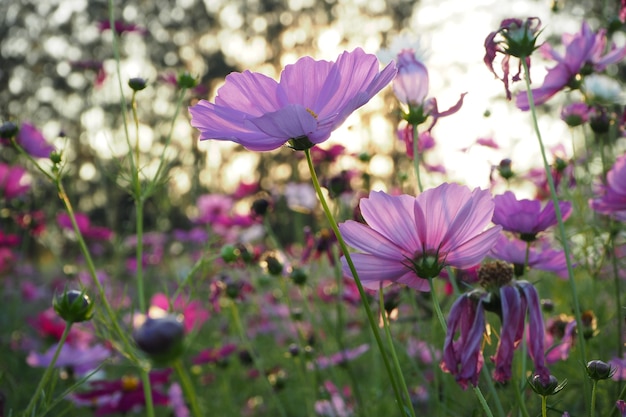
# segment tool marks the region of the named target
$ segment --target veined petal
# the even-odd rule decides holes
[[[502,230],[501,226],[495,226],[479,234],[473,238],[465,242],[461,245],[448,252],[446,259],[446,264],[461,269],[469,268],[470,267],[479,264],[496,242],[500,232]]]
[[[398,246],[377,231],[356,221],[349,220],[339,225],[340,231],[346,243],[355,248],[366,253],[400,261],[404,260],[404,254],[411,255],[401,247]]]
[[[490,192],[486,190],[474,189],[470,198],[461,208],[450,225],[447,233],[442,240],[441,251],[445,253],[450,249],[457,247],[462,244],[467,240],[472,238],[484,230],[486,226],[490,223],[493,215],[494,203]]]
[[[500,289],[500,296],[502,311],[502,322],[500,338],[495,357],[493,357],[496,367],[494,371],[494,379],[502,384],[511,379],[511,370],[514,351],[519,343],[523,335],[525,311],[522,307],[522,300],[517,288],[512,286],[505,286]]]
[[[317,127],[317,122],[314,116],[304,107],[300,105],[291,104],[271,113],[266,113],[259,117],[247,121],[269,136],[284,138],[283,143],[290,139],[305,136],[309,136]]]
[[[295,64],[287,65],[281,73],[279,88],[287,103],[292,104],[299,104],[307,108],[312,110],[317,108],[317,102],[320,95],[324,94],[323,88],[334,64],[325,60],[317,61],[308,56],[299,59]]]
[[[361,199],[360,206],[362,215],[370,227],[400,247],[405,249],[412,256],[415,251],[421,251],[422,247],[421,243],[417,234],[417,228],[414,215],[415,198],[407,195],[391,196],[383,192],[372,191],[367,199]]]
[[[259,73],[255,73],[248,71],[240,73],[233,72],[228,75],[225,80],[225,84],[219,88],[215,101],[216,106],[228,107],[246,114],[257,117],[269,112],[273,112],[281,107],[278,97],[278,83],[271,78]]]
[[[396,260],[383,258],[368,254],[355,253],[351,255],[353,261],[360,280],[363,286],[370,289],[378,289],[381,281],[385,287],[400,278],[406,273],[407,269],[404,265]],[[345,257],[341,258],[343,273],[354,278],[347,264]]]

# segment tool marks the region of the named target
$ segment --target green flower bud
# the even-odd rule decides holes
[[[265,259],[267,271],[272,275],[277,276],[281,274],[283,270],[283,264],[276,258],[272,256],[269,256]]]
[[[306,283],[308,276],[304,270],[300,268],[294,268],[291,272],[290,277],[294,283],[294,284],[299,285],[303,285]]]
[[[90,320],[94,313],[94,309],[95,305],[85,293],[85,291],[71,290],[65,292],[61,295],[56,296],[53,300],[53,307],[56,313],[68,323],[76,323]]]
[[[598,360],[593,360],[588,362],[586,368],[588,376],[593,380],[599,380],[608,379],[612,377],[616,370],[615,368],[605,362]]]
[[[151,358],[156,365],[166,365],[181,355],[184,349],[184,338],[185,332],[182,317],[169,314],[163,317],[155,318],[148,317],[144,323],[132,333],[133,338],[138,347]]]
[[[0,127],[0,138],[7,139],[9,139],[17,135],[19,129],[17,125],[11,122],[4,122]]]
[[[549,376],[548,381],[544,382],[542,376],[536,373],[533,377],[528,380],[530,387],[538,394],[542,396],[549,396],[554,395],[561,391],[565,386],[567,384],[567,380],[563,380],[560,384],[556,377],[552,375]]]
[[[221,258],[227,263],[231,263],[236,261],[239,259],[240,251],[238,248],[233,245],[227,244],[229,245],[224,245],[221,249],[220,254]]]
[[[180,73],[177,78],[177,83],[179,88],[182,88],[191,89],[197,86],[198,82],[197,78],[192,76],[187,72],[183,72],[185,73]]]
[[[140,91],[146,88],[147,84],[147,82],[144,78],[138,77],[133,78],[129,79],[128,84],[131,88],[132,90],[136,91]]]

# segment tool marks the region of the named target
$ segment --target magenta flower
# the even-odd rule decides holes
[[[27,170],[20,166],[11,166],[0,162],[0,193],[4,199],[9,200],[24,194],[28,192],[30,188],[30,183],[25,175]]]
[[[395,64],[391,63],[383,71],[379,71],[379,63],[376,57],[358,48],[353,51],[341,53],[336,62],[317,61],[309,57],[303,57],[294,64],[285,67],[278,82],[262,74],[248,71],[229,74],[213,103],[203,100],[189,108],[191,115],[191,125],[200,129],[200,140],[211,139],[233,141],[253,151],[267,151],[276,149],[288,142],[295,150],[304,150],[327,140],[335,129],[341,125],[352,112],[365,104],[394,78],[396,71]]]
[[[510,263],[514,265],[515,271],[518,276],[523,275],[526,262],[528,260],[528,265],[532,269],[536,269],[544,271],[553,272],[565,280],[568,276],[567,266],[564,251],[550,248],[549,243],[545,242],[538,248],[536,244],[528,249],[528,258],[526,260],[526,252],[528,243],[515,238],[511,239],[507,238],[504,234],[501,234],[496,243],[489,253],[490,257]]]
[[[139,407],[144,408],[146,400],[144,393],[143,383],[135,376],[125,376],[120,379],[111,381],[103,380],[90,381],[89,386],[90,390],[86,391],[74,392],[71,396],[72,400],[78,405],[90,407],[96,407],[95,417],[117,413],[124,414],[135,410]],[[151,371],[149,375],[152,390],[151,394],[154,405],[169,405],[169,398],[166,392],[162,391],[161,387],[168,382],[171,371],[169,368],[164,370],[159,370]]]
[[[163,314],[170,312],[181,313],[183,316],[183,323],[186,332],[190,332],[195,329],[199,329],[202,325],[209,317],[209,312],[204,308],[198,300],[186,301],[182,296],[178,296],[173,302],[163,293],[158,293],[152,296],[150,303],[152,309],[153,307],[162,311],[157,314]]]
[[[599,191],[600,197],[590,200],[589,203],[592,209],[600,213],[610,215],[621,221],[626,221],[626,153],[618,158],[607,174],[606,180],[606,184],[600,186]]]
[[[96,226],[92,225],[88,215],[81,213],[74,213],[79,230],[85,239],[100,240],[109,240],[113,235],[113,231],[105,227]],[[60,213],[57,217],[58,224],[64,229],[73,232],[73,227],[69,215],[65,213]]]
[[[136,32],[141,35],[145,35],[147,32],[147,30],[135,24],[117,20],[113,24],[113,28],[117,34],[122,34],[128,32]],[[103,32],[112,28],[111,24],[109,20],[100,20],[98,23],[98,29]]]
[[[17,144],[24,149],[27,153],[36,158],[48,158],[54,149],[52,145],[48,144],[45,138],[41,132],[31,124],[25,122],[21,124],[16,139]]]
[[[445,183],[436,188],[428,190],[416,197],[406,195],[390,196],[383,192],[371,192],[368,198],[361,199],[360,206],[361,214],[367,225],[350,220],[338,226],[346,242],[362,252],[351,255],[363,286],[376,290],[381,282],[386,286],[393,282],[404,284],[421,291],[427,291],[429,287],[427,279],[437,277],[445,265],[463,269],[472,267],[481,261],[494,244],[501,228],[498,226],[485,230],[491,221],[494,205],[489,192],[455,184]],[[345,259],[342,258],[344,272],[352,276]]]
[[[608,65],[621,61],[626,55],[626,47],[616,48],[613,44],[606,53],[607,39],[606,30],[602,29],[596,33],[592,32],[587,22],[583,22],[580,32],[573,34],[565,34],[562,38],[566,53],[562,55],[553,49],[548,43],[541,46],[541,52],[548,57],[554,59],[557,63],[554,67],[550,68],[541,87],[532,90],[535,105],[541,105],[557,93],[572,83],[577,75],[588,71],[601,72],[605,70]],[[516,97],[516,106],[522,110],[530,110],[527,92],[521,92]]]
[[[521,239],[527,241],[532,241],[536,239],[536,235],[550,227],[557,224],[557,220],[554,206],[551,202],[542,207],[542,203],[538,200],[527,200],[529,199],[517,200],[513,192],[508,191],[503,194],[494,197],[495,208],[492,221],[496,224],[501,225],[504,230],[520,234]],[[560,202],[559,206],[564,221],[571,214],[572,206],[570,202]]]

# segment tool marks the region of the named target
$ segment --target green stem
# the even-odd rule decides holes
[[[421,181],[420,170],[420,161],[419,146],[419,142],[418,125],[412,125],[413,145],[413,163],[417,181],[418,185],[418,189],[420,193],[423,192],[423,186]]]
[[[595,417],[596,401],[597,387],[598,381],[593,379],[592,383],[591,402],[590,413],[590,417]]]
[[[62,348],[68,336],[72,326],[73,322],[66,322],[65,328],[57,345],[57,347],[52,358],[41,379],[24,413],[24,417],[30,417],[32,411],[40,395],[44,394],[44,388],[49,380]]]
[[[142,367],[140,369],[140,373],[142,381],[143,388],[145,401],[146,413],[147,416],[154,417],[155,413],[154,408],[154,404],[152,394],[151,382],[149,376],[149,369]]]
[[[406,413],[398,386],[388,358],[375,320],[365,291],[361,282],[347,246],[323,194],[321,188],[311,157],[310,149],[304,150],[310,173],[313,184],[327,219],[337,239],[339,245],[354,279],[372,331],[374,336],[394,392],[398,406],[402,415]],[[400,369],[395,370],[400,373]]]
[[[474,385],[473,389],[475,394],[482,406],[485,413],[488,417],[493,417],[493,415],[481,391],[479,387]]]
[[[558,227],[565,256],[568,274],[568,279],[572,295],[575,316],[578,329],[583,329],[580,306],[577,293],[573,268],[570,255],[569,245],[557,194],[551,170],[548,162],[544,145],[538,123],[532,90],[530,84],[530,75],[528,65],[525,59],[520,59],[524,69],[524,77],[533,125],[538,141],[546,175],[550,190],[551,197],[558,223]],[[577,340],[580,351],[582,362],[586,364],[586,351],[584,338],[578,336]]]
[[[542,417],[547,417],[547,396],[542,396]]]
[[[393,340],[390,329],[386,311],[384,307],[384,294],[381,282],[379,290],[379,307],[384,329],[389,347],[396,369],[401,369],[401,368],[395,349]],[[400,372],[398,376],[400,384],[406,398],[406,404],[410,406],[407,407],[411,417],[416,417],[414,409],[411,402],[411,397],[406,382],[402,373]]]
[[[433,279],[428,279],[429,284],[430,288],[431,297],[435,311],[441,326],[444,333],[444,335],[447,331],[447,324],[444,316],[440,307],[439,301],[435,291]]]
[[[240,337],[251,357],[259,376],[264,382],[269,392],[269,395],[277,408],[279,413],[283,417],[287,417],[286,411],[277,396],[267,377],[262,365],[260,359],[256,354],[252,345],[246,334],[240,318],[237,306],[235,301],[231,300],[230,305],[233,322]]]
[[[194,417],[202,417],[203,415],[200,410],[198,402],[198,397],[196,394],[195,389],[191,380],[180,358],[178,358],[174,363],[174,368],[180,381],[181,387],[184,395],[187,401],[191,408],[191,412]]]

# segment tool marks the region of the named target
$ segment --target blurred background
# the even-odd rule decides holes
[[[303,157],[286,148],[258,154],[231,143],[197,140],[198,134],[190,125],[186,107],[201,99],[211,100],[229,72],[250,69],[278,78],[281,68],[304,55],[333,60],[343,51],[359,47],[376,54],[402,36],[418,49],[430,72],[430,96],[437,98],[440,110],[454,105],[462,93],[468,93],[459,113],[439,121],[433,132],[437,147],[426,156],[426,163],[445,166],[446,174],[434,173],[426,179],[426,185],[435,185],[446,179],[483,187],[489,186],[490,169],[504,158],[513,158],[517,170],[531,169],[539,159],[529,115],[505,100],[503,85],[483,65],[484,39],[504,18],[538,16],[544,24],[541,40],[559,42],[561,33],[578,31],[584,18],[596,29],[615,19],[620,0],[603,1],[499,0],[203,0],[116,1],[114,12],[120,34],[121,83],[128,103],[131,96],[128,78],[144,77],[149,86],[138,94],[139,136],[143,171],[148,177],[156,168],[174,113],[177,91],[173,78],[184,70],[199,78],[199,85],[185,97],[182,110],[174,122],[172,142],[168,156],[173,161],[167,186],[147,204],[147,227],[164,228],[183,225],[196,214],[195,200],[201,193],[232,193],[240,182],[258,182],[268,193],[280,192],[287,182],[309,181]],[[90,0],[0,1],[0,116],[5,121],[34,123],[63,154],[69,168],[67,185],[80,210],[105,219],[110,226],[124,229],[123,221],[132,211],[132,200],[120,186],[120,162],[128,150],[120,111],[120,90],[109,24],[108,2]],[[412,175],[404,144],[397,139],[398,106],[389,87],[348,119],[323,147],[340,144],[347,148],[336,163],[322,168],[321,177],[326,180],[354,167],[367,174],[368,186],[377,189],[401,187],[403,179]],[[563,123],[556,123],[561,102],[557,98],[541,109],[547,114],[540,121],[548,146],[571,136]],[[533,76],[536,86],[544,79],[546,63],[538,56],[533,62]],[[33,187],[37,198],[55,198],[52,187]],[[478,138],[492,138],[499,146],[499,150],[475,145]],[[11,160],[11,150],[3,148],[0,160]],[[623,31],[613,36],[617,44],[624,41]],[[360,175],[354,187],[364,187]],[[524,86],[513,85],[513,92]]]

